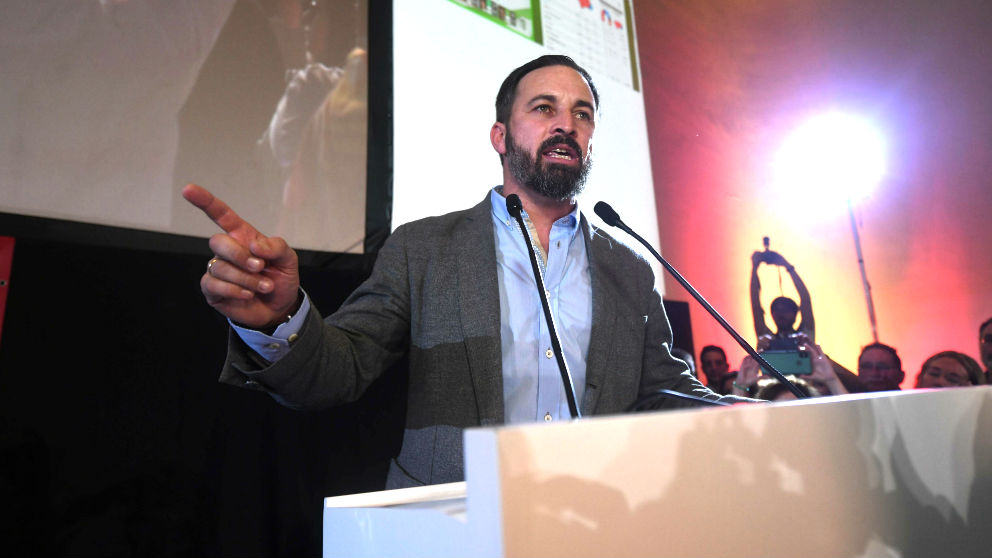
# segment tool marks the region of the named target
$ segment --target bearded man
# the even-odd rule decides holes
[[[490,138],[503,168],[503,184],[490,190],[483,201],[473,208],[400,226],[382,247],[372,274],[335,313],[324,321],[300,288],[296,254],[282,239],[263,236],[205,189],[188,185],[183,195],[226,231],[211,238],[212,257],[200,285],[207,302],[230,320],[233,329],[220,381],[268,392],[281,403],[296,408],[318,408],[353,401],[393,363],[408,355],[409,372],[405,431],[401,449],[390,465],[387,489],[463,480],[462,429],[469,427],[569,419],[570,415],[523,234],[533,237],[558,333],[583,416],[625,412],[640,398],[666,388],[713,400],[742,401],[708,391],[670,351],[672,336],[650,266],[622,244],[588,223],[575,202],[589,170],[599,97],[590,75],[567,56],[542,56],[512,71],[499,90]],[[507,211],[506,195],[519,195],[524,211],[525,233]]]

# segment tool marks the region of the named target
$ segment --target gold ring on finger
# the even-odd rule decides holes
[[[211,275],[212,275],[212,266],[218,261],[218,257],[213,257],[208,261],[207,268],[207,273]]]

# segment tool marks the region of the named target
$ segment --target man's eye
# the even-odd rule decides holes
[[[587,120],[592,120],[592,115],[587,112],[577,112],[576,115],[577,118]]]
[[[550,112],[552,108],[548,105],[539,105],[534,109],[540,112]]]

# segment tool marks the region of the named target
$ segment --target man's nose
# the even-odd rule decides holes
[[[577,132],[575,122],[575,116],[570,113],[562,114],[560,113],[556,119],[554,131],[559,134],[570,136],[575,136]]]

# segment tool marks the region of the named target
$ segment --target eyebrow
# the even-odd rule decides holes
[[[558,101],[558,97],[552,94],[540,94],[529,100],[527,104],[531,105],[536,102],[541,100],[554,103]],[[587,108],[594,112],[595,112],[595,107],[591,102],[581,99],[575,102],[575,107],[580,107]]]

